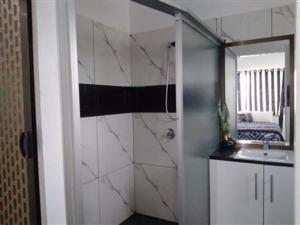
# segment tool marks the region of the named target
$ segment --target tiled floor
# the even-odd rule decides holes
[[[135,214],[133,215],[122,223],[119,225],[178,225],[177,223],[171,222],[164,220],[152,217],[139,214]]]

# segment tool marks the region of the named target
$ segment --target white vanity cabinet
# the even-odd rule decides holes
[[[220,225],[223,224],[263,224],[263,165],[226,161],[210,160],[210,186],[211,222],[212,225],[216,224]]]
[[[294,224],[294,167],[269,166],[265,165],[264,168],[264,224],[276,224],[287,225]]]
[[[293,171],[293,167],[270,166],[259,164],[229,161],[215,160],[210,160],[210,201],[211,225],[222,225],[227,224],[234,225],[251,224],[255,225],[266,224],[275,224],[288,225],[293,224],[293,200],[294,196]]]

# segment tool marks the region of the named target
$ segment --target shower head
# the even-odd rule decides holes
[[[170,45],[168,46],[169,48],[174,47],[175,47],[175,41],[172,42],[168,44]]]

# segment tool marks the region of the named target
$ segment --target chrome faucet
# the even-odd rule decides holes
[[[267,140],[263,141],[263,150],[269,150],[270,148],[270,146],[269,141],[265,141]]]

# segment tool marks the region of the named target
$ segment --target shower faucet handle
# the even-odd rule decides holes
[[[176,136],[175,133],[174,129],[169,128],[169,130],[168,128],[165,135],[167,139],[168,140],[173,140],[175,137]]]

